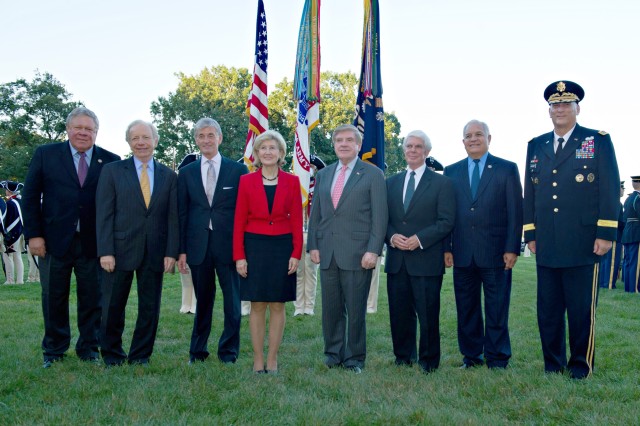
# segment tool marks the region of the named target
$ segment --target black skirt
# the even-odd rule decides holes
[[[240,292],[241,300],[257,302],[281,302],[292,301],[296,299],[296,274],[287,275],[288,265],[293,249],[292,234],[272,236],[250,233],[245,233],[244,239],[245,245],[245,252],[247,263],[247,278],[240,277]]]

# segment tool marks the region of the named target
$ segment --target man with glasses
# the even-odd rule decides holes
[[[84,361],[97,362],[99,354],[98,343],[101,312],[101,292],[98,277],[98,263],[96,249],[96,216],[95,197],[97,184],[103,165],[121,159],[116,155],[95,145],[99,122],[95,113],[85,107],[78,107],[69,114],[66,121],[68,141],[44,145],[36,149],[30,164],[23,192],[22,204],[25,227],[24,234],[32,254],[41,258],[39,264],[42,289],[42,305],[44,318],[45,334],[42,344],[45,368],[49,368],[53,362],[62,360],[71,340],[69,317],[69,299],[71,272],[75,272],[77,291],[77,304],[79,336],[76,345],[76,353]]]
[[[578,84],[568,81],[557,81],[548,86],[544,93],[554,128],[552,132],[538,136],[529,142],[526,162],[524,204],[524,233],[531,252],[536,254],[538,290],[537,295],[538,321],[546,373],[558,373],[568,369],[571,378],[582,379],[590,376],[593,372],[595,335],[595,309],[598,287],[598,263],[601,257],[610,250],[617,234],[620,180],[614,149],[608,133],[585,128],[577,124],[577,116],[580,112],[579,102],[584,98],[584,90]],[[568,320],[570,357],[567,364],[565,326],[565,314]]]

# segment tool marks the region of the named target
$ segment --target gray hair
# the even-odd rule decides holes
[[[486,137],[490,136],[490,133],[488,125],[484,122],[474,119],[472,120],[471,120],[464,126],[463,131],[463,138],[465,137],[468,127],[473,124],[477,124],[482,126]]]
[[[430,139],[426,134],[426,133],[420,130],[415,130],[410,132],[405,136],[405,137],[402,144],[403,150],[406,146],[406,144],[409,138],[410,137],[414,137],[419,139],[423,141],[424,146],[427,151],[431,151],[432,147],[432,145]]]
[[[206,117],[199,119],[196,123],[194,127],[193,132],[194,137],[196,137],[197,133],[201,130],[207,127],[213,127],[218,135],[218,136],[222,137],[222,133],[221,128],[218,122],[211,118]]]
[[[128,143],[130,142],[130,131],[133,127],[141,124],[144,125],[148,126],[152,133],[152,135],[155,141],[159,141],[159,137],[158,132],[156,128],[152,123],[142,120],[135,120],[129,124],[126,130],[126,133],[125,138]]]
[[[337,134],[340,133],[347,131],[352,131],[354,134],[357,141],[358,145],[362,146],[362,136],[358,128],[350,124],[339,125],[333,132],[332,135],[332,142],[335,143],[335,139]]]
[[[71,111],[68,115],[66,119],[66,128],[68,129],[73,118],[80,116],[87,116],[93,120],[97,131],[99,128],[99,120],[94,112],[85,107],[77,107]]]
[[[253,165],[259,168],[263,166],[258,156],[258,152],[261,146],[264,142],[272,140],[276,142],[278,146],[280,154],[277,163],[279,167],[284,163],[284,159],[286,155],[286,144],[282,135],[278,132],[274,130],[267,130],[256,137],[253,144],[253,149],[252,154],[254,158]]]

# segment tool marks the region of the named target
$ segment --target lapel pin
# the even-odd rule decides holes
[[[98,159],[98,161],[97,159],[98,163],[102,163],[102,159]]]
[[[490,164],[486,166],[490,169],[492,168],[492,165]]]

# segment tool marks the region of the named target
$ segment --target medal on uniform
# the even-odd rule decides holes
[[[584,176],[581,174],[577,174],[575,178],[576,182],[580,183],[584,181]]]
[[[591,183],[595,180],[595,175],[593,173],[589,173],[587,177],[588,182]]]

